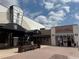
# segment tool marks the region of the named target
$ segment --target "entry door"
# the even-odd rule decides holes
[[[63,46],[63,39],[61,35],[60,36],[58,35],[54,38],[56,38],[56,45],[59,46]]]
[[[15,48],[18,44],[18,37],[14,37],[14,44],[13,44]]]
[[[74,36],[72,35],[58,35],[54,38],[56,38],[56,45],[59,46],[70,47],[74,46],[75,42],[74,41]]]
[[[68,41],[68,46],[70,47],[74,47],[75,45],[74,36],[72,35],[70,35],[66,38],[68,39],[67,43]]]

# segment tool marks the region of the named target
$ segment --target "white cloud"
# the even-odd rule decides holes
[[[76,12],[74,16],[77,21],[75,22],[74,23],[79,25],[79,12],[77,12],[77,14]]]
[[[36,17],[35,20],[36,21],[46,26],[46,28],[49,28],[54,26],[58,26],[61,22],[61,20],[62,22],[65,15],[64,11],[62,10],[57,11],[59,12],[55,12],[51,11],[48,15],[48,17],[41,15]]]
[[[51,25],[53,26],[57,26],[64,20],[65,12],[62,10],[57,11],[59,12],[55,12],[51,11],[48,15],[49,15],[48,20],[51,21]]]
[[[68,6],[63,6],[63,8],[67,11],[65,12],[70,12],[70,7]]]
[[[40,12],[29,13],[29,15],[32,19],[36,16],[40,15],[42,12],[43,11],[38,11]]]
[[[18,1],[16,0],[0,0],[0,4],[5,6],[8,7],[12,5],[18,5]]]
[[[72,2],[79,2],[79,0],[61,0],[61,2],[65,3]]]
[[[48,2],[55,3],[60,0],[43,0],[43,2]]]
[[[72,0],[72,2],[79,2],[79,0]]]
[[[37,16],[35,19],[36,22],[38,22],[42,24],[47,28],[51,28],[53,26],[57,26],[58,24],[58,22],[56,21],[51,21],[53,20],[46,17],[47,16],[40,15],[41,16]]]
[[[43,0],[43,4],[45,8],[49,10],[57,8],[64,8],[68,13],[70,11],[70,7],[65,5],[67,4],[66,3],[73,1],[71,0],[59,0],[61,1],[57,0]],[[61,3],[60,4],[60,2],[61,2]],[[62,5],[62,3],[63,3],[63,4]]]
[[[65,3],[72,2],[79,2],[79,0],[61,0],[61,2]]]
[[[48,2],[44,2],[45,6],[45,8],[49,10],[53,8],[54,8],[54,3]]]
[[[71,0],[61,0],[61,2],[66,3],[71,2]]]
[[[47,15],[51,16],[49,17],[54,19],[57,20],[61,20],[62,22],[64,15],[65,17],[65,12],[62,10],[57,11],[59,12],[54,12],[52,11]]]
[[[57,8],[62,7],[62,4],[58,4],[54,7]]]
[[[75,16],[76,19],[79,20],[79,13],[76,13]]]
[[[62,10],[58,10],[60,11],[56,12],[55,16],[63,17],[65,14],[66,13]]]
[[[36,21],[40,23],[45,25],[45,23],[46,25],[48,21],[46,17],[42,15],[38,16],[35,18],[35,22]]]

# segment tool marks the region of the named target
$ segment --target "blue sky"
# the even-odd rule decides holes
[[[14,0],[13,0],[14,4],[16,4],[20,6],[20,9],[21,7],[24,12],[24,15],[32,19],[33,20],[42,24],[48,28],[52,27],[53,26],[65,25],[74,24],[78,24],[79,22],[79,0],[16,0],[18,1]],[[12,4],[10,1],[12,0],[8,0],[8,2]],[[5,2],[6,0],[3,1]]]

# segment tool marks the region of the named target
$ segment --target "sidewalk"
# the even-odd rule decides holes
[[[4,58],[2,59],[57,59],[55,58],[60,59],[79,59],[79,53],[78,48],[74,48],[60,47],[49,46],[45,46],[43,47],[42,45],[42,48],[29,51],[21,53],[15,55],[10,57]]]
[[[18,54],[19,53],[16,53],[18,49],[16,48],[11,48],[13,49],[8,49],[0,50],[0,59],[3,58],[11,56]]]

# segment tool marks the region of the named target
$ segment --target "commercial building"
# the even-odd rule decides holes
[[[62,26],[52,27],[51,32],[51,45],[60,46],[64,46],[68,47],[69,46],[70,47],[79,46],[79,25],[73,24],[75,25],[68,25]]]
[[[16,6],[12,6],[8,8],[4,7],[5,6],[0,5],[0,24],[5,24],[14,22],[12,23],[16,23],[28,30],[33,30],[37,29],[40,30],[40,28],[44,28],[46,27],[41,24],[32,20],[27,17],[26,18],[23,14],[22,8],[21,10],[20,8]]]
[[[42,29],[46,27],[32,20],[27,17],[23,16],[23,12],[21,8],[20,10],[20,8],[16,6],[12,6],[9,8],[3,7],[1,4],[0,7],[1,8],[0,11],[0,46],[2,44],[2,40],[4,44],[5,43],[6,46],[7,44],[7,43],[12,46],[12,45],[16,46],[17,44],[18,39],[20,36],[24,36],[25,32],[29,30],[36,30],[36,29],[40,30],[41,34],[39,35],[33,35],[32,39],[38,40],[37,39],[41,41],[40,43],[43,45],[51,45],[58,46],[62,46],[69,47],[67,46],[72,47],[79,46],[79,25],[73,24],[75,25],[67,25],[61,26],[53,27],[50,29]],[[6,40],[3,40],[4,38]],[[4,35],[5,33],[5,37]],[[8,39],[10,40],[7,40]]]
[[[40,35],[36,35],[34,36],[36,40],[37,39],[40,40],[40,44],[43,45],[51,45],[51,30],[49,29],[40,29],[41,34]]]
[[[23,17],[23,13],[22,9],[18,8],[20,7],[14,6],[15,5],[8,7],[10,8],[3,7],[5,6],[0,5],[0,48],[9,47],[16,47],[17,46],[20,39],[23,41],[23,39],[28,39],[26,37],[26,35],[27,37],[26,32],[29,33],[29,32],[26,31],[32,30],[35,30],[37,29],[38,30],[41,28],[46,28],[44,26],[36,22],[35,22],[32,20],[24,16]],[[33,32],[33,31],[32,32],[31,31],[29,35],[34,33]]]
[[[39,35],[34,36],[37,37],[35,38],[40,40],[42,45],[46,45],[57,46],[70,47],[75,47],[79,46],[79,25],[75,24],[71,24],[73,25],[69,25],[59,26],[53,27],[50,29],[42,29],[40,30],[41,34]]]

